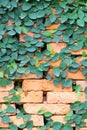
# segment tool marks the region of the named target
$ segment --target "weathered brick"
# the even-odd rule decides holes
[[[41,102],[43,101],[43,92],[41,91],[36,92],[32,91],[30,92],[24,92],[21,94],[21,98],[20,102],[24,102],[22,103],[26,102],[24,103],[31,102],[33,103],[36,102],[34,103]]]
[[[5,123],[4,124],[1,120],[1,116],[0,119],[0,128],[8,128],[9,126],[9,124]]]
[[[85,95],[82,91],[81,93],[81,96],[80,97],[74,92],[48,92],[47,95],[47,102],[50,103],[74,103],[76,101],[82,101],[80,102],[86,101]]]
[[[87,86],[87,81],[78,81],[80,80],[76,81],[76,84],[79,85],[80,83],[81,87],[81,91],[84,91]]]
[[[7,85],[5,86],[7,87],[4,87],[0,86],[0,92],[4,92],[2,91],[6,92],[4,91],[9,91],[9,90],[14,88],[14,83],[12,82],[11,84]]]
[[[72,87],[66,88],[62,87],[62,85],[61,84],[56,87],[54,86],[52,81],[49,81],[44,79],[42,80],[24,80],[22,85],[23,91],[72,91]]]
[[[57,115],[51,117],[51,119],[55,122],[67,123],[66,122],[64,119],[65,116],[55,116]]]
[[[36,92],[33,91],[29,92],[25,92],[21,93],[20,98],[21,96],[20,103],[24,103],[25,101],[25,103],[30,102],[28,103],[32,102],[36,102],[34,103],[38,102],[38,103],[43,101],[43,92],[41,91]],[[0,103],[5,102],[7,101],[5,100],[4,99],[5,96],[9,96],[10,99],[11,95],[8,95],[8,92],[0,92]]]
[[[87,130],[87,127],[83,127],[85,128],[75,129],[78,130]]]
[[[54,23],[48,26],[46,26],[46,29],[49,30],[57,29],[60,25],[59,23]]]
[[[71,53],[74,55],[82,55],[83,52],[87,53],[87,49],[81,49],[77,51],[72,51],[71,49]]]
[[[66,47],[66,43],[61,43],[57,44],[53,43],[50,43],[50,46],[52,46],[53,51],[59,53],[62,49]]]
[[[29,32],[26,34],[20,34],[19,39],[20,42],[25,42],[24,38],[25,36],[29,36],[34,37],[34,33],[33,32]]]
[[[38,79],[42,77],[38,77],[36,74],[32,73],[26,74],[25,73],[20,76],[17,76],[16,79]]]
[[[33,114],[37,114],[38,111],[41,110],[49,111],[53,114],[57,114],[62,115],[67,114],[70,109],[70,105],[64,104],[50,104],[44,103],[42,104],[25,104],[23,105],[24,109],[26,112],[26,113]]]

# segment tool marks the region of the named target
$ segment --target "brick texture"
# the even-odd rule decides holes
[[[82,101],[80,102],[86,101],[85,94],[82,92],[80,97],[78,97],[78,95],[74,92],[48,92],[47,95],[47,102],[50,103],[74,103],[76,101]]]
[[[36,92],[33,91],[29,92],[25,92],[21,93],[20,98],[21,96],[20,103],[24,103],[25,101],[25,103],[30,102],[35,103],[44,101],[43,100],[43,92],[41,91]],[[8,94],[8,92],[0,92],[0,103],[5,102],[6,102],[4,99],[5,96],[9,96],[9,97],[11,97],[11,94],[10,96]]]
[[[5,86],[7,87],[4,87],[0,86],[0,92],[4,92],[2,91],[6,92],[4,91],[9,91],[9,90],[14,88],[14,83],[12,82],[11,84],[7,85]]]
[[[45,103],[43,104],[25,104],[23,105],[24,109],[26,112],[26,113],[33,114],[38,114],[36,113],[40,110],[50,111],[53,115],[54,114],[62,115],[67,114],[70,109],[70,106],[67,104],[49,104]]]
[[[72,91],[72,87],[66,88],[62,87],[62,85],[61,84],[57,86],[59,87],[55,87],[52,82],[53,81],[49,81],[44,79],[42,80],[24,80],[22,85],[23,91]]]

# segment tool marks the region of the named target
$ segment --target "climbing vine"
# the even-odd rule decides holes
[[[35,73],[39,77],[47,79],[52,80],[54,85],[57,86],[60,82],[63,87],[69,87],[73,85],[73,80],[67,77],[67,72],[78,72],[76,71],[81,70],[87,80],[87,55],[84,49],[87,49],[87,4],[86,0],[57,0],[52,1],[52,0],[15,0],[1,0],[0,3],[0,86],[4,87],[12,81],[16,79],[16,77],[20,76],[25,73],[29,74],[30,73]],[[60,126],[58,127],[65,130],[72,129],[69,124],[73,122],[74,118],[77,128],[81,126],[86,125],[80,120],[87,119],[87,108],[87,102],[81,103],[77,102],[71,105],[72,110],[78,110],[75,116],[70,111],[70,115],[66,115],[66,119],[69,125],[65,124],[64,129],[62,124],[54,123],[53,129],[56,130],[55,126]],[[54,43],[56,45],[64,43],[65,43],[65,47],[59,52],[55,51],[52,47],[50,43]],[[72,54],[72,52],[80,51],[78,50],[83,50],[79,57],[83,59],[79,64],[77,61],[77,56]],[[0,114],[3,122],[10,122],[9,117],[5,116],[5,115],[1,110]],[[12,91],[13,95],[10,99],[7,97],[4,98],[10,101],[19,99],[19,95],[15,95],[15,91]],[[57,60],[61,60],[59,65],[55,67],[52,66],[52,63],[59,61]],[[27,115],[23,116],[23,112],[22,115],[26,121],[30,117]],[[57,26],[49,30],[49,27],[54,24]],[[10,129],[14,130],[13,129],[14,124],[10,124]],[[9,106],[11,112],[16,111]],[[23,125],[19,127],[22,128],[27,126]],[[21,40],[21,36],[23,36],[23,40]],[[32,122],[30,122],[30,126],[32,126]],[[18,128],[15,125],[15,130]],[[87,89],[85,90],[86,94],[87,94]]]

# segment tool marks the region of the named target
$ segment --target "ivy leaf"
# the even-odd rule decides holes
[[[28,121],[30,119],[30,115],[28,114],[24,115],[23,114],[23,119],[24,121]]]
[[[31,8],[31,4],[28,3],[24,3],[22,6],[22,10],[25,11],[29,10]]]
[[[40,115],[44,114],[46,112],[43,110],[39,110],[38,113]]]
[[[80,63],[83,65],[86,67],[87,67],[87,60],[84,60]]]
[[[10,120],[9,116],[5,115],[6,116],[2,117],[2,122],[5,123],[9,123],[10,121]]]
[[[58,77],[60,76],[60,71],[59,67],[56,67],[52,69],[54,75]]]
[[[84,20],[80,19],[79,20],[78,18],[77,23],[78,25],[82,27],[84,27],[84,23],[85,25]]]
[[[47,49],[49,52],[53,52],[51,51],[53,50],[51,45],[49,44],[47,44]]]
[[[50,21],[53,23],[56,19],[57,17],[53,14],[51,14],[50,17]]]
[[[22,33],[27,34],[28,33],[26,28],[25,27],[21,27],[21,29]]]
[[[10,105],[9,104],[5,110],[7,113],[15,113],[16,111],[16,109],[12,106]]]
[[[0,86],[5,87],[6,87],[7,83],[8,85],[8,80],[4,77],[2,78],[0,78]]]
[[[62,123],[58,122],[54,122],[53,125],[53,130],[60,130],[62,127]]]
[[[18,128],[15,124],[11,123],[13,124],[10,124],[9,128],[10,126],[10,130],[18,130]]]
[[[51,117],[52,115],[52,113],[50,112],[45,112],[44,115],[46,117]]]
[[[80,19],[83,19],[84,15],[83,11],[80,9],[78,11],[78,15]]]
[[[60,19],[61,21],[61,23],[63,23],[67,21],[68,17],[68,15],[62,14]]]
[[[62,85],[65,87],[70,87],[72,84],[72,80],[70,79],[66,79],[62,80]]]
[[[0,69],[0,78],[3,78],[4,77],[4,73],[3,69]]]
[[[65,124],[63,130],[73,130],[73,129],[70,124]]]

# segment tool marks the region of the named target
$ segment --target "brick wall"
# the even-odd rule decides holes
[[[8,91],[13,88],[15,87],[15,82],[20,79],[22,80],[22,90],[23,90],[20,96],[21,96],[20,105],[23,105],[25,112],[31,115],[31,121],[32,119],[34,123],[34,127],[33,130],[38,130],[37,126],[42,126],[45,124],[44,121],[44,117],[40,115],[37,114],[38,110],[42,109],[46,111],[50,111],[53,115],[51,118],[55,121],[59,121],[60,122],[65,123],[64,117],[68,112],[70,109],[70,104],[75,102],[76,101],[80,101],[82,102],[86,100],[85,96],[83,91],[87,85],[87,83],[85,80],[85,78],[81,71],[80,70],[74,73],[68,72],[67,73],[67,77],[73,79],[74,83],[77,84],[81,84],[82,88],[81,89],[81,95],[79,98],[78,96],[72,89],[73,86],[68,87],[70,88],[64,88],[60,83],[56,88],[53,84],[52,81],[48,81],[48,80],[37,77],[35,74],[24,74],[21,76],[16,78],[16,79],[10,86],[6,86],[6,88],[4,88],[0,87],[0,107],[3,111],[6,107],[4,97],[4,96],[8,96]],[[50,44],[55,52],[60,52],[62,48],[66,47],[66,43],[63,43],[61,40],[60,43],[55,45],[54,40],[52,44],[51,42]],[[16,113],[14,113],[9,115],[11,120],[15,124],[19,126],[22,122],[23,124],[23,119],[19,118],[21,119],[16,118]],[[76,55],[77,57],[77,63],[80,63],[83,58],[81,56],[80,58],[77,56],[80,56],[84,50],[87,53],[87,50],[85,49],[83,50],[75,51],[76,52],[71,51],[72,55]],[[3,124],[0,117],[0,129],[3,128],[7,128],[7,130],[9,129],[8,126],[9,128],[8,124]],[[53,25],[48,27],[45,29],[50,30],[59,26],[58,24],[51,24]],[[59,65],[61,60],[59,58],[59,60],[53,63],[51,63],[51,66],[57,66]],[[23,40],[24,35],[20,35],[20,41],[24,42],[24,38]],[[27,34],[28,35],[33,37],[33,33],[32,32]],[[10,103],[15,107],[17,107],[17,106],[14,102]],[[50,67],[48,74],[49,73],[53,74],[52,73],[52,71]],[[87,130],[87,125],[86,128],[82,128],[79,130]],[[40,62],[45,62],[44,60]],[[75,127],[73,124],[72,127]],[[52,130],[51,128],[48,130]],[[41,40],[40,38],[39,40]],[[24,130],[26,130],[25,128]]]

